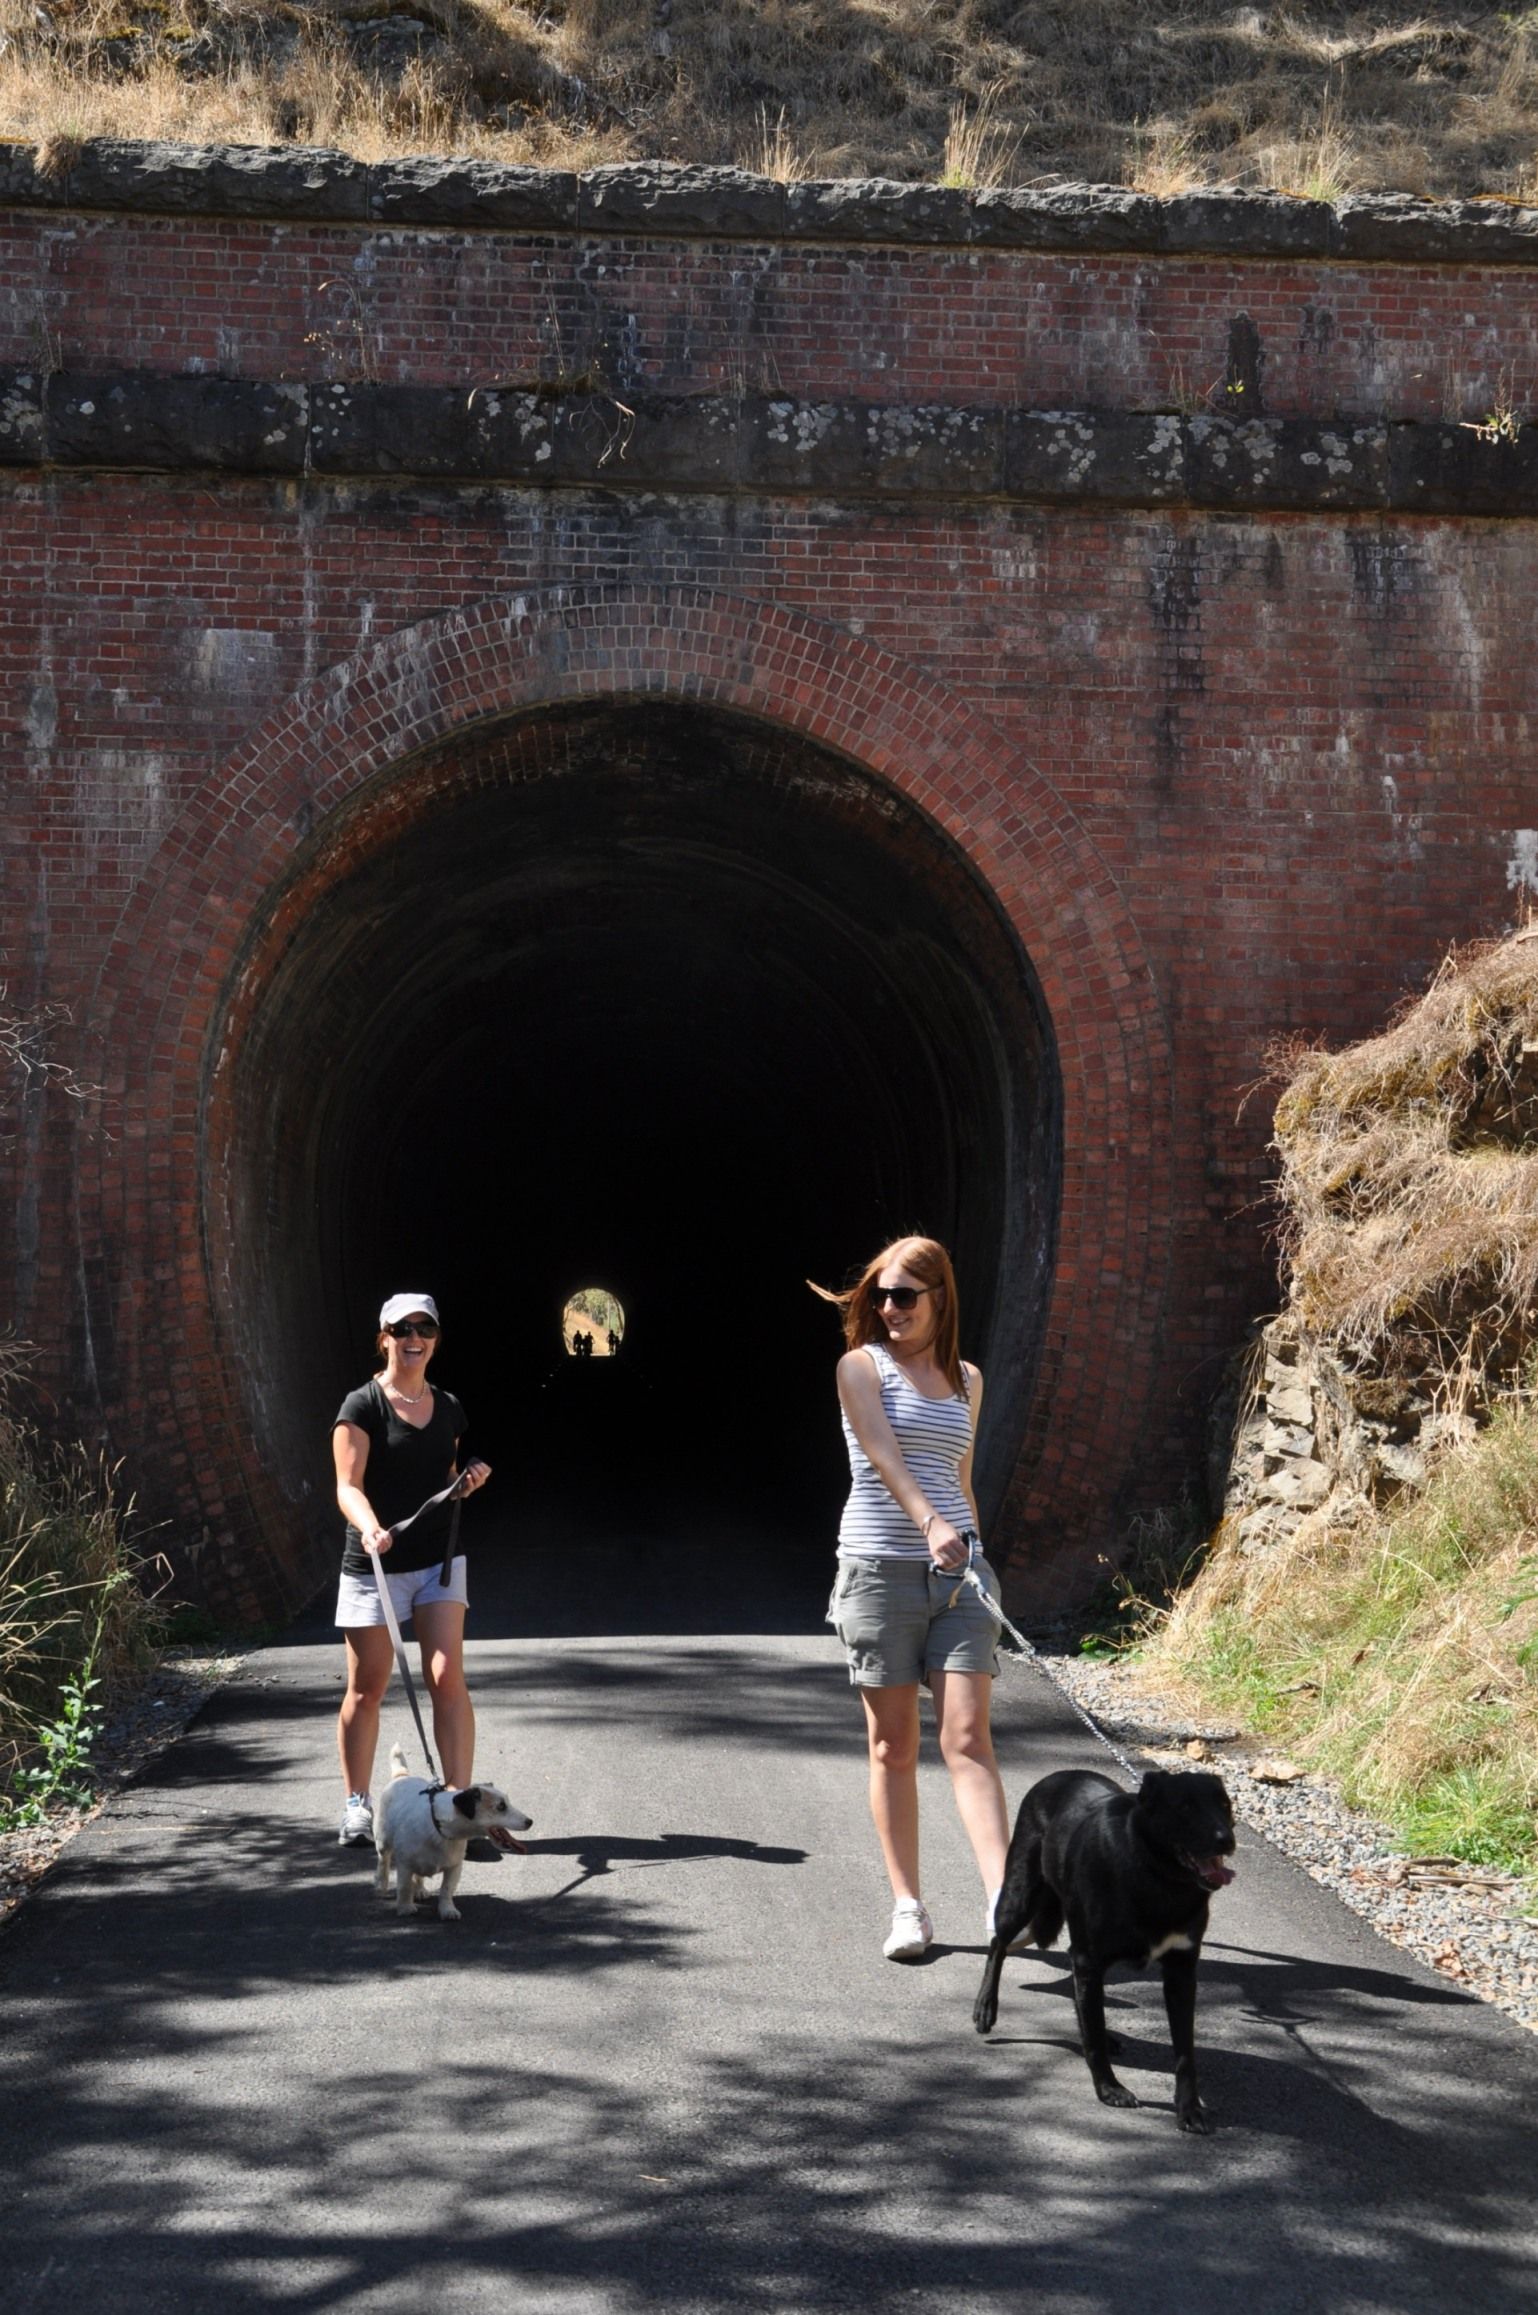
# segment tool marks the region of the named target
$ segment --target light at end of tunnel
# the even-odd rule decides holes
[[[609,1357],[619,1353],[625,1329],[625,1314],[616,1296],[603,1287],[589,1286],[580,1289],[568,1299],[562,1311],[561,1326],[563,1345],[568,1355],[576,1357]]]

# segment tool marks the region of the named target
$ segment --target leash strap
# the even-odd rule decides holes
[[[430,1775],[436,1784],[439,1780],[439,1773],[427,1737],[392,1597],[379,1552],[364,1545],[372,1562],[384,1616]],[[399,1529],[392,1528],[391,1533],[399,1533]]]
[[[453,1558],[457,1555],[459,1529],[466,1473],[462,1473],[447,1487],[429,1498],[408,1516],[392,1524],[390,1532],[398,1540],[405,1536],[418,1524],[445,1506],[450,1506],[450,1520],[445,1551],[440,1572],[440,1582],[445,1587],[449,1584]]]
[[[376,1551],[369,1551],[384,1615],[431,1779],[443,1789],[428,1740],[392,1597],[380,1556]],[[445,1505],[451,1505],[450,1526],[439,1581],[446,1587],[450,1579],[452,1561],[456,1554],[465,1474],[460,1474],[450,1485],[425,1501],[416,1511],[391,1525],[390,1533],[397,1541],[408,1533],[415,1525]]]
[[[968,1531],[964,1536],[968,1551],[967,1564],[947,1605],[952,1605],[962,1589],[970,1585],[990,1615],[1014,1644],[1018,1656],[1031,1662],[1038,1673],[1062,1695],[1083,1725],[1114,1758],[1136,1785],[1141,1780],[1141,1772],[1074,1696],[1052,1677],[1032,1644],[1021,1634],[987,1590],[973,1563],[981,1550],[980,1540],[974,1532]]]
[[[1020,1657],[1035,1658],[1035,1648],[1017,1629],[988,1591],[974,1564],[981,1548],[979,1536],[969,1530],[962,1536],[967,1546],[967,1561],[948,1605],[952,1605],[964,1586],[971,1586],[990,1615],[1008,1636]]]
[[[456,1481],[450,1492],[452,1506],[444,1556],[440,1572],[440,1583],[446,1589],[450,1581],[452,1564],[458,1550],[458,1539],[463,1497],[459,1490],[460,1482]]]

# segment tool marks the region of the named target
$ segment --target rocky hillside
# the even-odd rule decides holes
[[[1417,1851],[1530,1874],[1538,1850],[1538,950],[1538,929],[1450,960],[1431,988],[1383,1035],[1340,1053],[1293,1053],[1275,1122],[1285,1229],[1286,1306],[1255,1345],[1231,1410],[1224,1514],[1195,1577],[1155,1625],[1143,1665],[1339,1780],[1347,1799],[1386,1818]]]
[[[1166,192],[1202,183],[1265,185],[1326,198],[1359,188],[1524,199],[1538,187],[1538,20],[1531,11],[1421,4],[1226,6],[1171,0],[1146,10],[1123,0],[0,0],[0,120],[9,136],[40,141],[110,135],[340,146],[367,158],[431,149],[567,167],[638,158],[737,163],[776,177],[870,175],[965,184],[1101,181]]]
[[[1287,1309],[1266,1329],[1243,1386],[1224,1507],[1244,1549],[1259,1549],[1293,1534],[1307,1514],[1389,1504],[1405,1489],[1423,1488],[1441,1454],[1469,1439],[1502,1393],[1521,1383],[1538,1328],[1538,928],[1448,963],[1432,988],[1384,1035],[1335,1055],[1308,1051],[1285,1059],[1289,1082],[1275,1113],[1289,1288]]]

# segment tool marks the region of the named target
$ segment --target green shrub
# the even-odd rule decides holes
[[[132,1506],[119,1498],[113,1471],[80,1444],[52,1445],[22,1410],[26,1357],[17,1345],[0,1345],[0,1790],[37,1797],[36,1769],[52,1761],[75,1777],[94,1726],[94,1690],[106,1694],[150,1657],[159,1634],[145,1579],[153,1562],[134,1540]]]

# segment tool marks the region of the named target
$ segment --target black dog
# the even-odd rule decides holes
[[[1138,2104],[1112,2072],[1104,2006],[1104,1976],[1112,1963],[1161,1964],[1165,2004],[1176,2060],[1175,2111],[1182,2130],[1206,2134],[1211,2128],[1197,2090],[1194,2048],[1196,1970],[1212,1892],[1234,1879],[1224,1860],[1234,1852],[1232,1807],[1222,1780],[1212,1774],[1150,1771],[1135,1795],[1095,1772],[1066,1771],[1048,1775],[1029,1789],[1017,1817],[973,2020],[978,2033],[989,2033],[997,2019],[999,1979],[1007,1951],[1023,1933],[1043,1949],[1053,1945],[1067,1921],[1074,1997],[1083,2049],[1099,2100],[1121,2108]]]

